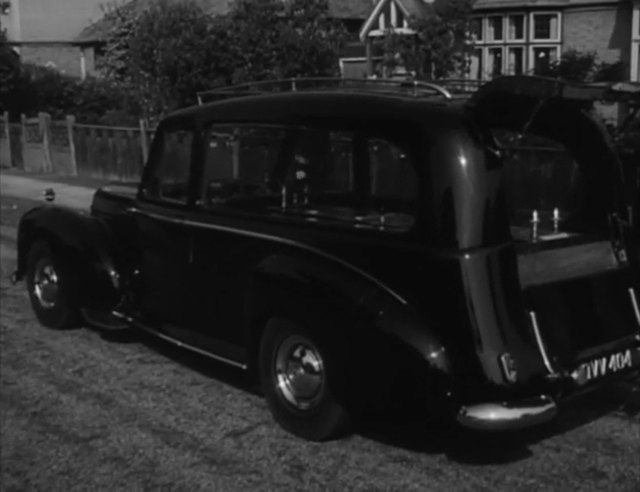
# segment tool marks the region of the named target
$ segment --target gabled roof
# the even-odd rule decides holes
[[[426,15],[428,11],[428,4],[433,3],[434,0],[379,0],[363,25],[359,35],[361,40],[364,40],[370,31],[373,30],[381,14],[386,10],[390,3],[395,3],[397,8],[406,18],[417,17],[421,17]]]
[[[367,18],[373,6],[375,0],[329,0],[329,15],[336,19],[358,19],[363,20]],[[73,41],[77,43],[95,43],[104,42],[113,26],[113,24],[107,16],[103,18],[85,28]],[[229,12],[229,11],[234,0],[198,0],[206,12],[212,16],[223,15]],[[153,0],[132,0],[125,5],[130,5],[134,8],[142,9]],[[402,0],[405,1],[421,1],[419,0]]]

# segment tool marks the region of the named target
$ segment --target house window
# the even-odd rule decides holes
[[[468,67],[469,71],[469,78],[473,80],[481,80],[483,77],[483,49],[474,49],[469,57],[469,63]]]
[[[487,33],[487,41],[502,41],[504,38],[503,28],[504,24],[503,20],[503,16],[489,16],[487,19],[488,26]]]
[[[484,40],[483,23],[483,18],[481,17],[471,18],[470,27],[470,32],[472,37],[475,42],[481,42]]]
[[[524,14],[519,14],[515,15],[508,15],[508,35],[507,37],[509,41],[524,41],[525,37],[525,18]]]
[[[531,16],[531,41],[560,41],[560,13],[533,13]]]
[[[561,42],[561,12],[530,12],[517,11],[503,14],[490,14],[472,19],[471,29],[476,50],[469,58],[469,79],[488,79],[505,74],[520,75],[527,73],[545,73],[547,68],[554,62],[559,59]]]
[[[502,75],[503,71],[503,47],[496,47],[494,48],[488,48],[488,54],[487,65],[488,75],[491,77],[496,77]]]
[[[525,73],[525,50],[523,46],[518,46],[516,47],[508,47],[507,64],[507,73],[511,75],[521,75]]]
[[[531,47],[531,53],[530,57],[531,61],[531,68],[534,74],[543,74],[547,73],[551,65],[559,59],[560,53],[560,46],[535,46]]]
[[[640,1],[636,1],[633,8],[632,31],[631,60],[631,66],[630,77],[631,81],[640,82]]]

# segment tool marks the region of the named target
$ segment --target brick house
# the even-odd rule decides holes
[[[2,3],[3,7],[0,11],[0,28],[6,30],[8,42],[15,48],[24,62],[53,67],[67,74],[75,76],[85,76],[91,68],[92,61],[85,56],[94,43],[75,39],[90,22],[96,22],[103,14],[101,6],[105,0],[9,0]]]
[[[639,47],[640,43],[640,0],[477,0],[473,6],[474,13],[473,28],[475,40],[475,49],[470,61],[468,77],[472,79],[486,80],[501,74],[535,73],[559,58],[563,52],[574,49],[583,52],[595,52],[600,62],[614,63],[619,61],[623,63],[629,80],[640,81]],[[402,34],[411,34],[409,23],[410,18],[426,15],[425,4],[433,0],[378,0],[360,32],[360,38],[368,47],[369,54],[388,30]],[[373,73],[373,63],[369,64],[368,73]]]
[[[100,54],[111,26],[104,19],[103,5],[108,5],[108,0],[10,0],[0,3],[4,8],[0,9],[0,28],[6,29],[9,41],[19,53],[23,61],[53,67],[67,74],[84,78],[88,75],[96,75],[96,59]],[[364,76],[364,49],[358,38],[358,33],[375,0],[329,0],[330,15],[341,21],[350,35],[341,63],[342,71],[350,75]],[[227,13],[232,0],[198,0],[212,16]],[[141,6],[150,0],[138,0]]]

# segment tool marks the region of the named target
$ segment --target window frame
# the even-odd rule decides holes
[[[631,52],[630,75],[630,81],[636,82],[640,82],[640,0],[636,0],[633,5],[632,20]]]
[[[520,44],[518,45],[510,45],[506,46],[506,55],[504,61],[505,69],[504,71],[505,75],[518,75],[515,70],[511,70],[511,66],[509,56],[511,51],[518,49],[522,50],[522,56],[521,75],[527,74],[528,68],[528,64],[527,63],[528,59],[527,46],[524,44]]]
[[[527,33],[528,16],[526,12],[514,12],[505,15],[506,19],[506,34],[505,43],[525,43],[527,40]],[[518,38],[513,37],[512,39],[510,36],[510,20],[514,17],[522,17],[523,26],[522,33],[522,37]]]
[[[208,121],[202,126],[201,151],[198,182],[194,192],[197,199],[195,203],[197,211],[215,215],[231,217],[240,217],[253,220],[267,220],[288,224],[312,224],[316,227],[364,232],[381,231],[386,234],[410,234],[418,222],[418,205],[420,201],[421,177],[418,170],[416,149],[387,132],[353,125],[329,127],[324,125],[284,123],[236,122]],[[284,131],[284,139],[291,139],[289,148],[285,149],[279,148],[278,161],[294,159],[295,143],[301,132],[325,131],[331,133],[348,133],[352,139],[353,162],[351,171],[353,175],[352,190],[347,191],[355,196],[363,192],[365,187],[368,191],[372,185],[370,156],[363,157],[364,146],[368,147],[368,143],[376,139],[383,140],[398,148],[409,157],[413,178],[415,182],[415,208],[413,213],[414,223],[405,230],[394,230],[392,226],[386,229],[377,225],[363,225],[346,221],[342,223],[338,220],[325,220],[321,217],[312,214],[306,217],[303,213],[305,205],[291,203],[285,207],[281,206],[279,194],[276,205],[269,205],[255,209],[246,208],[224,201],[217,203],[209,203],[206,197],[206,150],[209,140],[208,136],[216,127],[234,130],[241,128],[271,128]],[[285,180],[291,171],[290,162],[285,174]],[[401,213],[390,210],[388,214]],[[309,206],[313,208],[313,202]]]
[[[484,43],[489,44],[504,44],[506,40],[506,16],[503,14],[488,14],[484,16],[485,21],[484,22],[485,24],[483,28],[484,36]],[[491,29],[490,28],[491,24],[489,20],[493,18],[497,18],[501,19],[502,26],[502,37],[499,39],[494,38],[490,38]]]
[[[246,213],[241,208],[230,206],[226,202],[218,203],[208,203],[206,196],[207,191],[206,187],[205,178],[207,166],[206,158],[207,152],[207,147],[210,141],[210,135],[215,127],[231,129],[234,131],[245,129],[272,129],[281,131],[285,133],[285,140],[293,129],[292,125],[286,124],[239,122],[208,121],[203,126],[201,131],[202,137],[199,147],[200,151],[200,163],[198,171],[198,177],[194,192],[196,197],[195,204],[199,209],[212,211],[213,210],[217,211],[221,210],[242,213]]]
[[[190,119],[185,119],[162,124],[156,129],[150,150],[147,164],[144,168],[142,180],[142,183],[137,194],[137,200],[144,202],[182,208],[187,208],[192,207],[195,201],[195,196],[194,192],[196,188],[199,175],[197,167],[199,159],[199,152],[200,130],[196,122]],[[165,132],[191,131],[192,135],[187,175],[187,193],[186,200],[182,201],[149,195],[147,191],[150,181],[156,174],[164,148],[164,144]]]
[[[529,16],[529,42],[532,43],[560,43],[562,38],[562,12],[556,11],[539,11],[537,12],[531,12]],[[535,38],[535,18],[538,16],[548,15],[555,16],[557,20],[557,28],[555,37],[545,38]]]
[[[502,76],[506,74],[505,67],[506,59],[505,55],[506,51],[506,45],[502,44],[500,45],[490,45],[485,47],[485,54],[484,73],[486,78],[490,80],[495,77]],[[489,63],[491,50],[498,50],[501,52],[501,56],[500,73],[495,75],[491,72],[492,68],[491,64]]]
[[[560,60],[561,54],[561,48],[560,44],[550,44],[535,44],[529,45],[528,56],[528,69],[531,74],[535,75],[535,58],[534,53],[536,49],[541,49],[550,48],[556,50],[556,61]]]

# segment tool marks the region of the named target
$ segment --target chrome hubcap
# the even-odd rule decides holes
[[[279,346],[275,356],[275,377],[276,387],[281,396],[289,403],[300,410],[309,410],[319,403],[325,383],[325,376],[323,360],[318,350],[312,342],[301,336],[293,336],[284,340]]]
[[[34,287],[33,287],[35,296],[41,306],[48,309],[54,307],[57,301],[59,286],[58,276],[52,263],[47,258],[42,258],[36,265],[34,276]]]

